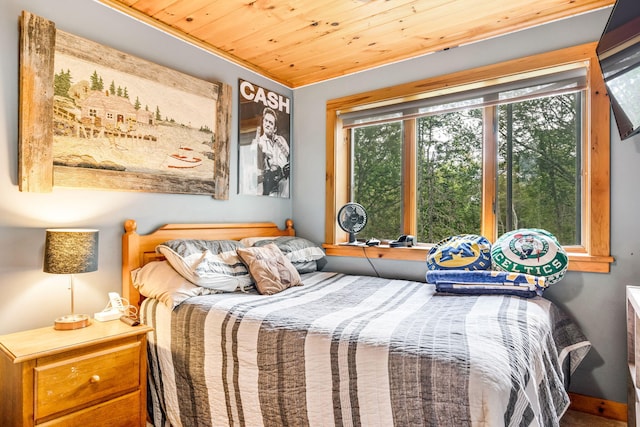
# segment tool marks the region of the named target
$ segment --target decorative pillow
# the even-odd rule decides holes
[[[485,237],[473,234],[463,234],[448,237],[442,240],[432,247],[427,256],[427,266],[428,270],[447,270],[451,269],[460,270],[487,270],[491,268],[491,243]]]
[[[493,269],[514,272],[520,272],[533,275],[546,277],[547,285],[553,284],[562,279],[568,268],[568,258],[565,251],[554,236],[546,230],[538,229],[518,229],[504,234],[497,239],[491,250]]]
[[[519,273],[501,271],[481,270],[472,271],[464,270],[429,270],[426,274],[427,283],[435,284],[438,292],[479,295],[490,294],[506,294],[529,298],[541,295],[546,286],[546,279],[543,277]]]
[[[144,297],[157,299],[172,309],[190,297],[215,293],[216,291],[194,285],[189,281],[175,271],[167,261],[153,261],[131,272],[132,280],[134,285]]]
[[[244,238],[238,241],[243,245],[243,246],[248,247],[254,246],[257,242],[264,240],[268,240],[273,241],[275,237],[271,236],[262,236],[258,237],[250,237]]]
[[[162,254],[176,271],[188,280],[199,286],[230,292],[239,289],[243,289],[252,282],[247,269],[237,256],[236,250],[242,247],[238,241],[230,240],[212,240],[178,239],[165,242],[156,247],[156,251]]]
[[[247,266],[260,294],[271,295],[282,291],[292,286],[298,286],[302,285],[301,279],[299,273],[289,260],[276,245],[272,243],[261,247],[241,248],[237,250],[238,255]]]
[[[254,247],[261,247],[273,243],[283,252],[300,273],[306,273],[320,270],[326,265],[325,254],[323,250],[316,244],[304,238],[292,236],[280,236],[275,238],[264,240],[265,239],[254,242]]]

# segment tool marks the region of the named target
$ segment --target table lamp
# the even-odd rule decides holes
[[[45,247],[43,272],[55,274],[69,274],[71,297],[71,314],[57,318],[54,323],[54,330],[72,330],[86,327],[90,325],[89,316],[85,314],[74,314],[74,289],[73,274],[97,271],[98,261],[98,230],[86,229],[47,229]]]

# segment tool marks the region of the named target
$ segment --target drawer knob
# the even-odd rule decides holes
[[[100,380],[100,376],[96,374],[94,375],[92,375],[89,381],[90,383],[94,384],[99,382]]]

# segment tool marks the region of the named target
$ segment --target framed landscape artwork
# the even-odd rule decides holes
[[[229,150],[231,89],[226,84],[205,81],[118,51],[56,29],[54,22],[23,11],[20,60],[20,116],[19,183],[21,191],[51,191],[52,186],[101,188],[115,190],[197,194],[208,194],[217,199],[228,199],[229,175]]]

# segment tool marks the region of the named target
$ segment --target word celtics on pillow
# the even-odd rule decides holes
[[[514,230],[506,233],[499,237],[493,245],[491,252],[492,264],[493,269],[512,272],[516,272],[545,277],[548,285],[555,283],[562,279],[568,268],[568,259],[567,254],[554,235],[545,230],[532,228]]]

